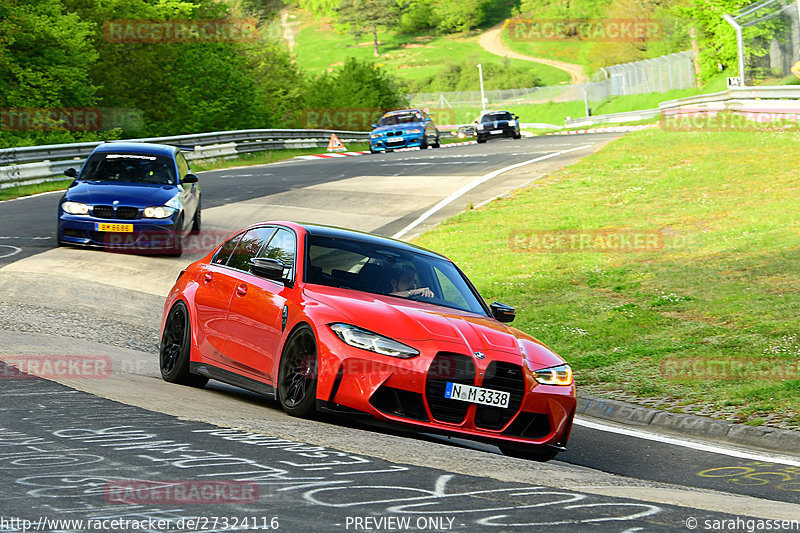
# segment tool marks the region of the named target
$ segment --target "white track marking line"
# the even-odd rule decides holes
[[[404,228],[391,237],[395,239],[399,239],[404,235],[444,207],[457,199],[479,185],[497,176],[514,169],[530,164],[558,156],[567,153],[592,147],[594,145],[585,145],[573,148],[556,152],[502,168],[489,173],[466,185],[438,203],[421,215],[415,220]]]
[[[574,424],[580,426],[601,431],[629,436],[642,439],[689,448],[699,451],[703,451],[733,457],[751,460],[795,466],[800,466],[800,460],[764,453],[759,453],[733,449],[711,444],[701,443],[639,430],[592,422],[576,417]]]

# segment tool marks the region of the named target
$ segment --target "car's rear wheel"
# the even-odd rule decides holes
[[[316,394],[318,370],[318,358],[315,335],[308,325],[303,325],[293,332],[286,344],[280,361],[278,387],[279,399],[283,408],[289,415],[299,417],[309,417],[316,411]]]
[[[503,454],[507,456],[543,462],[549,461],[557,456],[559,450],[543,446],[531,446],[508,444],[497,444]]]
[[[162,378],[168,382],[199,387],[203,387],[207,383],[208,378],[190,373],[189,368],[191,341],[191,327],[188,310],[184,302],[178,301],[171,309],[166,321],[160,344],[159,363]]]

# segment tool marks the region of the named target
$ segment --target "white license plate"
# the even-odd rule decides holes
[[[505,408],[509,405],[510,396],[509,392],[498,391],[485,388],[468,385],[447,382],[444,397],[446,398],[479,404]]]
[[[497,129],[499,130],[493,130],[489,133],[494,134],[499,134],[503,133],[503,130]]]

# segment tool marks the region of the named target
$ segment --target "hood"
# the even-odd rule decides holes
[[[488,354],[502,352],[521,363],[524,357],[531,367],[540,368],[562,364],[562,360],[545,346],[526,334],[498,322],[494,319],[459,310],[387,296],[315,285],[313,289],[305,287],[306,295],[338,311],[352,324],[408,344],[417,344],[422,341],[432,341],[448,344],[450,350],[454,350],[454,345],[458,345],[459,351],[469,354],[480,351]]]
[[[131,206],[140,208],[159,205],[163,205],[180,191],[173,185],[162,185],[127,182],[116,183],[96,181],[78,181],[66,191],[66,200],[80,202],[92,205],[113,205],[114,200],[120,205]]]
[[[405,131],[411,129],[419,129],[423,131],[425,126],[423,122],[416,122],[412,123],[406,123],[390,126],[380,126],[376,128],[372,131],[373,134],[378,133],[384,133],[390,131]]]

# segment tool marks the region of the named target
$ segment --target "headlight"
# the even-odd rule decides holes
[[[372,332],[349,324],[336,323],[329,326],[334,333],[345,343],[352,346],[384,355],[405,359],[412,358],[420,354],[417,350],[394,340]]]
[[[484,125],[483,124],[479,124],[475,127],[479,130],[483,130],[484,129]]]
[[[375,139],[380,137],[380,134],[371,134],[370,137],[371,139]]]
[[[510,120],[509,122],[508,120],[508,125],[512,127],[516,126],[517,122],[514,120]]]
[[[422,130],[417,128],[413,129],[409,129],[408,131],[407,129],[405,133],[410,134],[418,134],[422,133]]]
[[[573,378],[573,373],[571,367],[566,364],[534,371],[533,376],[538,383],[546,385],[555,385],[566,386],[572,384]]]
[[[64,201],[61,205],[62,210],[68,214],[79,215],[84,215],[88,214],[90,209],[88,205],[83,203],[68,201]]]
[[[147,218],[159,218],[159,219],[171,217],[176,211],[176,209],[166,206],[154,206],[145,208],[143,212],[143,216]]]

